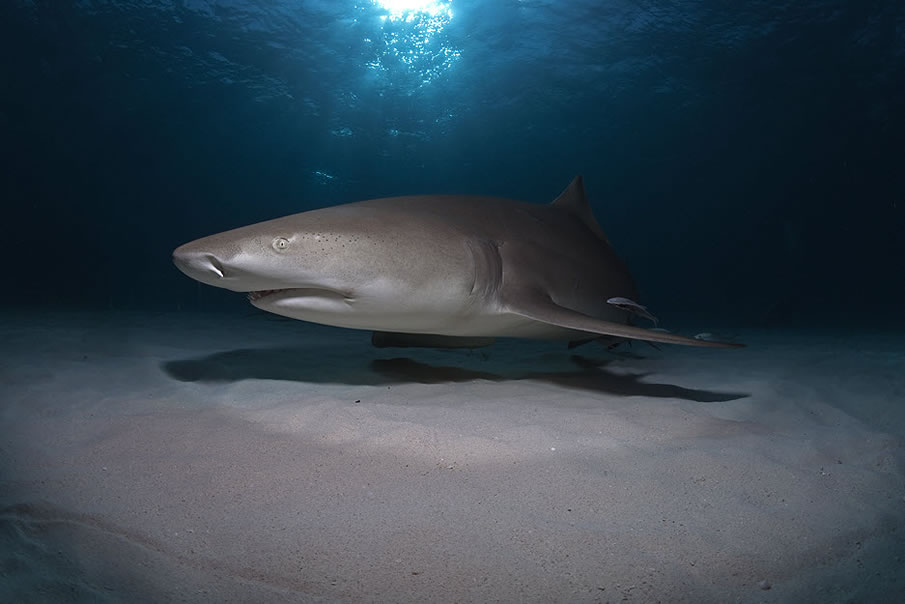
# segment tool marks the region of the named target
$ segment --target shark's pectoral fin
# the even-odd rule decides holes
[[[437,348],[477,348],[492,345],[496,339],[492,337],[474,337],[452,336],[429,334],[415,334],[375,331],[372,335],[372,345],[378,348],[394,347]]]
[[[507,310],[514,314],[560,327],[604,335],[655,342],[703,347],[730,348],[744,347],[740,344],[690,338],[670,333],[645,329],[594,318],[579,312],[558,305],[545,293],[538,291],[520,291],[517,296],[507,296]]]

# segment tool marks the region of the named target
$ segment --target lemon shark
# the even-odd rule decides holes
[[[335,326],[374,331],[372,342],[378,346],[476,347],[490,344],[498,337],[561,339],[575,344],[599,338],[617,341],[628,339],[706,347],[735,347],[739,344],[686,337],[664,331],[633,326],[634,316],[653,318],[639,303],[635,283],[592,214],[580,175],[551,204],[537,204],[492,197],[451,195],[410,196],[376,199],[318,209],[270,220],[205,237],[178,247],[172,255],[176,266],[189,277],[206,284],[248,294],[252,306],[286,317]]]

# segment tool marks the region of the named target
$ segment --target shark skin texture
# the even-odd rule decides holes
[[[577,344],[597,338],[612,342],[629,339],[712,348],[734,348],[741,344],[693,338],[631,325],[631,318],[642,311],[633,279],[594,218],[579,175],[551,204],[534,204],[493,197],[453,195],[408,196],[368,200],[299,213],[208,236],[178,247],[172,256],[180,271],[199,282],[247,294],[252,306],[281,316],[334,326],[374,331],[374,346],[478,347],[488,345],[497,337],[565,340]]]

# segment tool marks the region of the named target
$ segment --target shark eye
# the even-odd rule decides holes
[[[286,251],[289,247],[289,240],[283,237],[279,237],[274,240],[272,244],[273,248],[277,251]]]

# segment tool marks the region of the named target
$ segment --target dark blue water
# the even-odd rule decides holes
[[[371,0],[236,1],[232,0],[130,1],[5,0],[0,8],[0,99],[5,305],[152,309],[241,307],[242,296],[198,286],[173,268],[169,253],[179,244],[202,235],[308,208],[388,195],[451,192],[490,194],[546,203],[581,172],[599,220],[639,282],[644,301],[664,317],[689,311],[749,324],[851,320],[878,325],[897,318],[905,297],[905,3],[893,0],[767,2],[647,1],[451,0],[421,11],[395,13]]]

